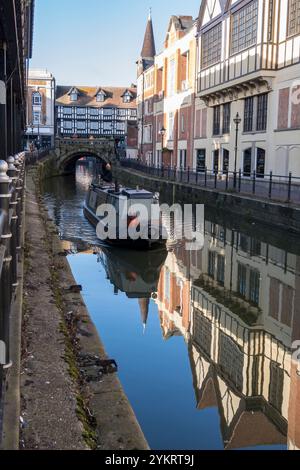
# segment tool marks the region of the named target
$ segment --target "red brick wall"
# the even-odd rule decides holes
[[[291,100],[292,104],[291,119],[291,127],[294,128],[300,128],[300,86],[297,86],[291,90]],[[278,112],[281,112],[280,108]]]
[[[137,147],[138,143],[138,133],[137,124],[135,123],[128,123],[127,132],[127,145],[134,148]]]
[[[207,136],[207,108],[203,108],[205,109],[198,110],[196,111],[195,124],[195,138],[206,138]]]

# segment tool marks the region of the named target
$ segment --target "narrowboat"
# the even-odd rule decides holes
[[[166,244],[167,234],[164,228],[159,210],[155,211],[152,210],[152,205],[159,205],[159,200],[158,195],[146,190],[138,188],[134,189],[121,186],[115,183],[109,183],[101,180],[99,183],[92,183],[88,191],[84,207],[84,216],[96,227],[97,235],[100,240],[112,245],[116,245],[125,246],[138,249],[150,249],[162,244]],[[107,212],[99,210],[104,205],[114,209],[111,211],[116,215],[108,220]],[[143,210],[136,211],[137,206]],[[152,214],[157,214],[156,219]]]

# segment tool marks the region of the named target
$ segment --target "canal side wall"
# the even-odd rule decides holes
[[[256,221],[270,226],[277,227],[296,233],[300,233],[300,208],[291,204],[278,203],[251,197],[244,196],[239,194],[227,193],[184,183],[167,181],[157,177],[150,176],[134,170],[119,166],[114,168],[114,176],[120,183],[125,184],[131,187],[139,186],[152,191],[160,192],[162,198],[171,201],[178,201],[184,203],[196,203],[203,204],[220,212],[230,212],[234,216],[243,217],[249,221]]]
[[[108,358],[103,344],[91,319],[73,276],[55,225],[49,217],[39,191],[40,169],[29,168],[27,172],[25,264],[22,337],[21,410],[20,449],[60,449],[147,450],[149,447],[116,373],[109,365],[99,367],[98,361],[104,364]]]

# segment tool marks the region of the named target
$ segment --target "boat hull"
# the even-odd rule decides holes
[[[166,240],[161,238],[156,240],[146,239],[141,239],[133,240],[129,238],[125,239],[110,239],[108,238],[102,242],[112,246],[120,246],[127,247],[133,249],[146,250],[153,249],[160,245],[166,245]],[[85,205],[84,206],[83,210],[85,218],[95,227],[97,227],[99,220],[95,214]]]

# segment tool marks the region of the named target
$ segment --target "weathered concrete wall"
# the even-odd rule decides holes
[[[173,201],[179,201],[185,203],[199,203],[204,204],[209,208],[218,209],[219,212],[225,211],[239,217],[243,217],[250,221],[255,221],[269,225],[279,227],[296,233],[300,233],[300,207],[295,206],[282,203],[276,203],[249,197],[238,194],[220,192],[206,188],[200,188],[192,184],[187,184],[176,182],[171,182],[143,174],[132,169],[126,169],[122,167],[115,167],[114,171],[114,175],[121,183],[134,187],[137,185],[153,191],[158,191],[164,200]]]

